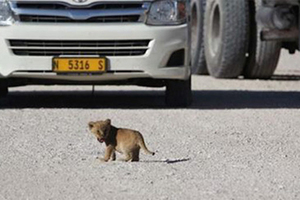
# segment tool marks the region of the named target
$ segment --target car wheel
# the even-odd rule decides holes
[[[172,107],[188,107],[192,102],[192,97],[191,82],[191,78],[187,79],[189,80],[169,80],[167,81],[166,90],[166,105]]]
[[[204,27],[204,14],[205,10],[206,0],[191,0],[191,57],[192,73],[194,74],[207,75],[208,71],[206,65],[204,49],[203,35]]]
[[[246,53],[248,49],[249,16],[249,8],[248,1],[242,0],[208,0],[206,5],[205,20],[204,27],[205,25],[204,40],[205,56],[208,70],[210,75],[217,78],[236,78],[241,74],[246,60]]]
[[[0,98],[3,97],[5,97],[8,93],[8,87],[6,81],[2,80],[0,80]]]
[[[249,53],[248,61],[246,63],[243,73],[244,77],[250,79],[269,79],[273,75],[278,63],[280,55],[281,49],[281,42],[273,41],[262,41],[260,37],[260,33],[262,28],[256,23],[255,16],[256,11],[260,8],[262,4],[262,0],[255,0],[255,3],[250,4],[251,15],[250,19],[251,19],[251,30]]]

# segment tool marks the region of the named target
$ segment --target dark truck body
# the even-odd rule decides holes
[[[258,10],[256,18],[258,23],[262,26],[261,39],[264,41],[281,41],[284,48],[288,49],[290,53],[294,53],[297,50],[299,50],[299,8],[300,2],[297,0],[264,0],[262,7]]]

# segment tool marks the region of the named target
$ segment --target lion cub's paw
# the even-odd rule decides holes
[[[95,158],[101,162],[106,162],[108,161],[104,158],[99,157]]]

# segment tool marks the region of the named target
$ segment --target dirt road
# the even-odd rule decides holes
[[[190,109],[164,109],[164,91],[132,87],[97,87],[93,97],[90,87],[25,87],[12,89],[8,98],[0,100],[0,200],[19,199],[87,199],[218,199],[300,199],[300,89],[299,56],[291,57],[284,54],[274,80],[267,81],[231,80],[216,80],[209,77],[193,76],[194,102]],[[87,129],[88,121],[110,118],[115,126],[136,129],[143,133],[148,148],[156,152],[155,156],[141,154],[141,163],[124,163],[120,162],[100,163],[95,158],[104,153],[104,146],[97,142]]]

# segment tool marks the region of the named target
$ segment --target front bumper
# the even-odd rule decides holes
[[[37,24],[15,24],[11,26],[0,27],[0,78],[33,78],[53,80],[88,81],[106,81],[123,80],[137,78],[170,79],[187,80],[190,76],[188,36],[187,25],[173,26],[148,26],[144,24],[63,24],[52,24],[41,23]],[[101,75],[58,75],[52,72],[52,60],[53,56],[29,56],[31,55],[22,56],[14,54],[10,45],[10,40],[21,40],[66,40],[70,40],[74,41],[79,40],[150,40],[148,49],[144,55],[136,56],[106,56],[109,62],[108,69],[110,73],[105,73]],[[170,66],[166,66],[172,54],[179,50],[183,50],[184,54],[184,58],[183,65]]]

